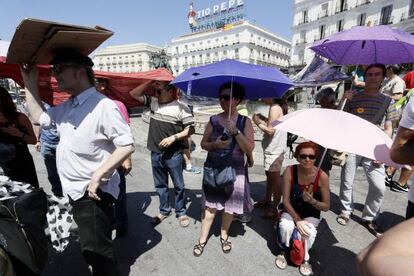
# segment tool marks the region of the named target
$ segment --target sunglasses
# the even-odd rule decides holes
[[[68,63],[70,64],[60,64],[52,65],[50,68],[50,73],[56,75],[61,73],[68,68],[75,68],[79,69],[80,67],[80,66],[76,64],[72,64]]]
[[[299,160],[300,159],[304,160],[308,158],[310,160],[314,160],[317,158],[315,157],[317,156],[313,155],[300,154],[299,156]]]
[[[225,101],[229,101],[230,99],[230,95],[220,95],[219,98],[219,100],[223,100],[224,98]]]

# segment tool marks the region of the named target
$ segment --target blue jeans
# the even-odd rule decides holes
[[[155,188],[160,200],[160,205],[159,209],[161,214],[165,215],[169,215],[171,211],[171,207],[169,202],[168,173],[171,177],[173,182],[175,194],[175,211],[177,218],[186,214],[186,207],[185,192],[183,176],[183,157],[181,152],[173,153],[161,153],[151,152],[151,158],[153,175]]]
[[[126,181],[124,171],[122,167],[121,167],[117,169],[117,170],[120,177],[120,182],[119,186],[120,190],[118,198],[116,202],[115,203],[115,218],[117,226],[122,225],[127,225],[128,221],[127,207],[126,188]]]
[[[56,146],[54,145],[50,145],[46,143],[42,143],[41,146],[41,156],[43,157],[46,168],[47,169],[48,179],[52,187],[52,191],[55,196],[59,196],[59,197],[63,196],[61,182],[57,171],[56,160]]]

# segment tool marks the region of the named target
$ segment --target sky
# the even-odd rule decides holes
[[[92,27],[98,25],[113,31],[114,35],[101,46],[135,43],[147,43],[159,46],[164,46],[173,38],[181,35],[190,33],[187,17],[190,2],[193,2],[196,10],[208,8],[226,1],[222,0],[1,0],[0,33],[0,39],[8,41],[12,39],[15,29],[23,18],[35,18]],[[247,19],[263,28],[291,41],[293,16],[293,0],[244,0]]]

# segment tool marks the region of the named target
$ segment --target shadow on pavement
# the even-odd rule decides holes
[[[131,267],[138,259],[142,254],[150,250],[160,242],[162,237],[160,233],[151,225],[152,218],[144,213],[151,203],[151,196],[156,196],[156,192],[134,192],[132,193],[127,193],[128,223],[128,232],[126,236],[115,240],[115,247],[117,254],[118,265],[120,273],[120,276],[130,275]]]
[[[310,252],[310,263],[312,264],[314,275],[337,275],[341,276],[350,275],[357,275],[356,264],[356,254],[351,251],[341,247],[335,246],[338,241],[324,218],[322,219],[318,228],[318,234],[313,247]]]
[[[118,265],[120,276],[130,275],[131,267],[142,254],[150,250],[160,242],[162,237],[160,233],[154,229],[150,222],[152,218],[144,213],[151,202],[151,196],[156,196],[155,192],[150,193],[146,192],[136,192],[134,193],[127,193],[128,223],[128,231],[127,235],[114,241],[115,249],[117,256]],[[72,234],[70,244],[63,253],[58,254],[50,247],[48,264],[41,276],[91,276],[88,267],[81,254],[79,240]]]

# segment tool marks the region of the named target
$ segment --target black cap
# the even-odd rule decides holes
[[[71,63],[78,64],[82,66],[84,66],[93,67],[94,63],[92,61],[88,56],[84,55],[75,49],[71,48],[58,48],[53,51],[54,57],[50,62],[52,65],[64,63]]]

